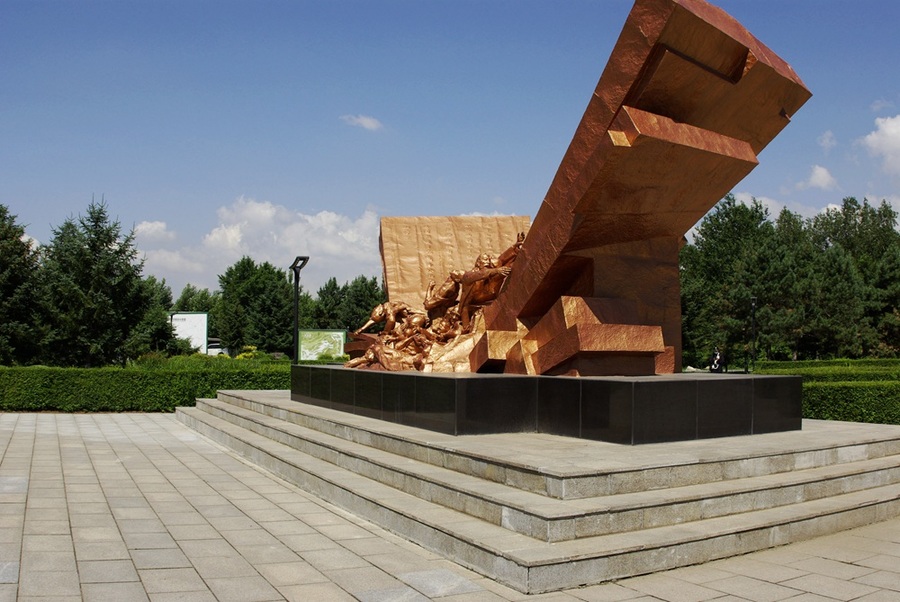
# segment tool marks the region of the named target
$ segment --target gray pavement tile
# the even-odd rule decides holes
[[[372,532],[355,525],[324,525],[315,527],[318,531],[333,541],[337,541],[368,538],[372,537]]]
[[[75,544],[76,559],[79,561],[96,560],[109,560],[126,559],[130,558],[128,550],[123,542],[118,542],[107,541],[103,542],[79,542]]]
[[[107,561],[83,561],[78,563],[78,572],[81,583],[106,583],[140,581],[140,580],[134,564],[131,560],[111,560]]]
[[[355,596],[362,592],[378,590],[403,588],[404,584],[394,577],[373,566],[339,569],[323,572],[329,580]]]
[[[790,580],[782,583],[782,585],[806,592],[817,594],[839,600],[848,601],[878,591],[873,587],[862,584],[844,581],[821,575],[810,575],[805,577]]]
[[[810,558],[805,560],[794,562],[790,566],[804,571],[810,573],[825,575],[839,579],[848,580],[852,580],[875,571],[871,568],[824,558]]]
[[[208,521],[199,513],[195,511],[187,511],[182,507],[174,512],[169,511],[163,512],[158,510],[159,520],[167,526],[194,525],[207,525]]]
[[[284,599],[279,592],[260,576],[255,577],[229,578],[221,578],[207,579],[207,584],[220,602],[266,602]]]
[[[20,562],[0,562],[0,584],[11,584],[18,583],[20,568]]]
[[[147,593],[205,591],[209,589],[194,568],[168,568],[166,569],[139,569],[138,572]]]
[[[71,528],[68,519],[64,520],[29,520],[26,518],[22,529],[17,528],[13,529],[0,529],[0,542],[12,541],[21,537],[22,533],[29,535],[64,535],[69,534]]]
[[[401,587],[375,590],[355,593],[354,596],[361,602],[428,602],[429,598],[424,597],[421,593],[407,586]]]
[[[124,534],[147,533],[165,533],[167,530],[162,521],[156,518],[150,519],[123,519],[116,521],[117,528]]]
[[[224,556],[239,555],[232,545],[226,540],[222,538],[217,539],[203,540],[186,540],[179,543],[180,548],[189,559],[197,558],[209,556]]]
[[[2,583],[0,586],[0,602],[17,602],[18,594],[18,586],[13,584],[8,584]]]
[[[888,555],[876,555],[857,562],[858,565],[880,570],[896,571],[900,570],[900,557]]]
[[[216,598],[210,591],[205,592],[178,592],[156,593],[150,595],[150,602],[217,602]]]
[[[318,533],[309,533],[311,534],[289,535],[279,535],[277,539],[296,552],[301,552],[326,549],[331,549],[339,547],[341,545],[333,541]]]
[[[587,602],[621,602],[633,600],[635,598],[644,596],[644,592],[639,592],[615,583],[605,583],[598,585],[585,587],[569,591],[572,596],[580,600]]]
[[[355,602],[358,600],[337,586],[331,583],[316,583],[312,584],[285,586],[279,588],[279,591],[284,598],[290,602]]]
[[[148,596],[140,582],[120,582],[118,583],[86,583],[82,586],[83,598],[83,602],[139,602],[149,600]]]
[[[81,594],[77,571],[34,571],[21,573],[19,587],[19,594],[23,596],[77,596]]]
[[[320,571],[324,572],[349,568],[358,568],[370,566],[367,561],[349,551],[342,548],[329,548],[331,549],[315,550],[300,552],[300,556],[311,565]]]
[[[245,577],[258,575],[257,569],[246,560],[239,556],[210,556],[208,557],[196,558],[192,560],[192,564],[202,578],[207,580],[211,578]]]
[[[173,525],[169,526],[168,531],[172,538],[177,541],[188,540],[205,540],[215,538],[219,536],[219,532],[209,525],[204,524],[200,525]]]
[[[117,526],[111,527],[80,527],[71,529],[73,539],[74,543],[87,542],[118,541],[122,541],[122,536]]]
[[[23,552],[21,559],[22,569],[26,571],[75,571],[77,568],[74,550],[68,550],[66,551],[40,552]]]
[[[792,588],[762,580],[739,575],[724,579],[708,582],[705,586],[721,592],[755,602],[775,602],[792,598],[803,592]]]
[[[897,593],[898,600],[900,597],[900,572],[890,571],[877,571],[852,580],[856,583],[859,583],[887,590],[891,590]],[[896,565],[895,569],[900,571],[900,565]]]
[[[444,569],[434,569],[430,570],[416,571],[398,574],[397,578],[413,587],[427,596],[434,597],[441,597],[473,592],[482,591],[481,587],[472,581],[463,577],[452,571]]]
[[[125,543],[129,549],[149,549],[176,548],[178,545],[169,533],[125,533],[124,536]]]
[[[756,555],[748,556],[744,556],[717,561],[702,566],[735,574],[777,583],[807,575],[810,572],[772,562],[764,562],[757,560]],[[683,569],[675,569],[672,573],[677,574]],[[804,555],[803,559],[811,558]]]
[[[710,589],[711,585],[701,586],[662,574],[654,574],[630,579],[624,584],[628,587],[668,602],[701,602],[722,596],[723,591]]]
[[[290,585],[299,585],[322,582],[327,582],[328,578],[322,573],[304,561],[295,561],[297,562],[263,564],[255,567],[265,579],[274,586],[278,587]]]
[[[22,538],[22,549],[25,551],[70,551],[74,549],[74,545],[72,539],[69,535],[27,535]]]
[[[131,550],[130,554],[132,562],[137,569],[185,568],[191,567],[192,563],[181,550],[165,549],[150,549],[146,550]]]
[[[96,515],[102,515],[112,517],[111,512],[105,501],[100,502],[81,502],[75,505],[69,504],[68,511],[69,519],[74,523],[74,518],[77,516],[82,516],[87,515],[91,516]]]
[[[281,543],[274,545],[236,545],[235,547],[242,556],[254,565],[261,564],[295,562],[301,559],[297,553]]]
[[[221,535],[234,546],[243,545],[279,545],[279,539],[273,535],[263,530],[257,524],[256,528],[221,531]]]

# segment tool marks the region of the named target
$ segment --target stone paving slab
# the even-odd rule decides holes
[[[338,509],[245,462],[182,425],[170,414],[0,414],[0,600],[131,600],[352,601],[440,600],[445,602],[542,600],[599,602],[787,600],[856,600],[871,602],[900,600],[900,519],[748,555],[594,586],[530,596],[500,585]]]

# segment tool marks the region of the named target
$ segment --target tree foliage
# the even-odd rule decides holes
[[[124,364],[128,357],[126,343],[150,306],[152,297],[150,289],[141,282],[143,262],[139,260],[132,232],[123,236],[120,224],[110,220],[106,204],[92,202],[83,216],[67,219],[60,227],[53,230],[53,237],[48,246],[42,248],[41,276],[44,282],[42,303],[47,319],[48,330],[41,344],[43,361],[51,365],[85,367],[95,367],[113,364]]]
[[[257,264],[252,258],[245,256],[220,275],[221,303],[216,318],[222,344],[234,352],[245,346],[254,346],[264,351],[289,353],[292,345],[293,293],[285,270],[279,269],[267,262]]]
[[[682,306],[684,363],[702,367],[714,346],[724,347],[732,363],[749,363],[751,347],[768,360],[842,357],[895,356],[900,352],[900,284],[900,235],[897,231],[897,215],[885,201],[878,207],[850,198],[809,220],[784,209],[773,223],[764,207],[756,200],[745,206],[728,194],[701,222],[692,243],[685,245],[681,253]],[[757,299],[754,314],[750,298]],[[754,320],[756,340],[752,345]]]
[[[38,354],[41,323],[39,315],[35,310],[35,301],[37,296],[39,257],[31,242],[26,240],[24,227],[16,223],[16,216],[10,214],[6,206],[0,205],[0,364],[28,364],[33,362]]]

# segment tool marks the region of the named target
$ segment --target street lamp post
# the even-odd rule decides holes
[[[290,267],[293,274],[293,282],[294,286],[293,295],[293,350],[294,354],[293,363],[296,364],[298,360],[299,343],[298,339],[299,321],[299,284],[300,272],[309,261],[309,256],[297,256]]]
[[[755,316],[757,304],[757,297],[751,297],[750,302],[751,300],[751,371],[755,371],[756,340],[756,321]]]

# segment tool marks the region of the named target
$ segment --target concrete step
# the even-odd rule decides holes
[[[558,500],[394,454],[316,431],[235,405],[218,400],[198,400],[197,407],[210,414],[326,461],[423,499],[434,502],[531,537],[552,542],[668,525],[774,507],[900,482],[900,458],[888,457],[818,467],[798,471],[648,491],[568,500]]]
[[[190,427],[300,487],[476,571],[526,593],[545,592],[648,573],[772,547],[886,519],[900,514],[900,484],[891,484],[783,506],[677,524],[557,542],[542,541],[399,490],[316,457],[195,408],[179,408],[177,417]]]
[[[662,489],[791,472],[799,470],[900,455],[900,426],[843,423],[838,430],[829,421],[804,421],[803,431],[634,446],[629,446],[549,435],[516,433],[470,436],[452,436],[292,401],[287,391],[219,391],[219,400],[370,447],[535,493],[561,499],[576,499]]]

